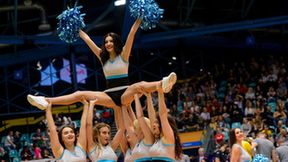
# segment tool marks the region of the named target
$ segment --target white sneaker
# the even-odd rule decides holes
[[[169,74],[169,76],[163,78],[162,81],[162,89],[164,93],[166,93],[170,92],[173,86],[176,82],[177,81],[177,77],[176,73],[173,72]]]
[[[30,104],[37,107],[38,108],[42,110],[45,110],[47,108],[48,104],[48,103],[45,99],[45,97],[41,96],[34,96],[29,94],[28,96],[27,94],[27,99]]]

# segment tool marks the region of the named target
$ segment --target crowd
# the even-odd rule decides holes
[[[258,58],[248,57],[240,62],[235,61],[231,64],[227,63],[219,64],[208,74],[203,72],[202,74],[176,86],[174,93],[169,97],[170,107],[170,113],[177,114],[177,121],[179,130],[183,132],[197,130],[205,130],[209,129],[213,130],[214,138],[209,141],[216,144],[205,148],[208,155],[209,159],[218,159],[221,154],[221,162],[225,159],[230,159],[231,151],[229,145],[229,131],[235,128],[240,128],[243,132],[244,138],[250,145],[254,149],[261,150],[262,145],[253,146],[253,142],[259,136],[264,137],[273,143],[273,150],[277,152],[281,161],[287,161],[287,151],[283,151],[282,146],[287,144],[287,114],[288,110],[287,89],[288,82],[287,73],[287,67],[285,64],[288,58],[269,56],[264,55]],[[272,154],[265,153],[269,159],[273,159]],[[263,142],[268,145],[268,142]]]

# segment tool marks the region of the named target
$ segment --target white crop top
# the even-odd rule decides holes
[[[99,162],[103,161],[108,162],[117,162],[118,157],[117,156],[113,149],[112,150],[111,146],[108,145],[103,147],[102,148],[101,150],[96,147],[88,154],[89,157],[92,162]]]
[[[174,158],[172,154],[171,156],[171,152],[174,152],[175,148],[175,145],[173,144],[164,144],[161,139],[157,141],[151,146],[150,151],[150,155],[153,161],[154,160],[161,160],[168,161],[170,162],[175,161],[175,156]]]
[[[81,147],[77,146],[74,147],[74,152],[70,152],[69,150],[65,149],[64,150],[61,156],[57,161],[62,162],[86,162],[86,153]]]
[[[103,65],[103,71],[106,79],[112,79],[126,77],[128,76],[128,69],[129,63],[123,60],[122,56],[120,55],[117,55],[113,61],[109,60]]]

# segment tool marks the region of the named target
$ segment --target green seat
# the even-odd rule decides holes
[[[16,158],[18,157],[18,153],[17,150],[13,149],[9,150],[9,157]]]

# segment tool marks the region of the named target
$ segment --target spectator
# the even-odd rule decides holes
[[[181,158],[182,159],[177,162],[190,162],[190,157],[186,154],[182,153]]]
[[[4,145],[6,149],[10,150],[11,149],[15,149],[16,148],[16,144],[14,142],[14,138],[13,134],[14,134],[12,130],[10,130],[4,142]]]
[[[64,117],[62,117],[63,125],[71,125],[72,121],[70,117],[66,117],[64,114],[60,115]]]
[[[42,139],[43,143],[41,147],[44,148],[48,148],[50,150],[51,149],[49,136],[50,132],[50,131],[47,127],[46,131],[42,134]]]
[[[9,161],[9,155],[8,154],[3,147],[0,146],[0,162],[4,162]]]
[[[208,126],[207,125],[210,121],[210,113],[208,112],[206,106],[205,108],[204,106],[203,111],[200,115],[200,116],[204,122],[204,126]]]
[[[28,146],[24,146],[23,149],[20,154],[22,162],[23,161],[32,160],[32,153],[29,148]]]
[[[275,140],[276,141],[278,141],[280,139],[284,139],[284,141],[286,144],[288,139],[287,134],[287,130],[285,128],[281,128],[279,133],[276,135]]]
[[[37,160],[40,159],[42,159],[41,150],[41,149],[38,145],[34,143],[33,146],[34,157],[33,158]]]
[[[252,101],[248,100],[246,100],[246,104],[245,113],[244,113],[246,117],[250,118],[254,118],[253,117],[255,113],[255,109],[252,104]]]
[[[273,116],[276,120],[277,121],[282,120],[284,124],[285,123],[286,123],[287,116],[283,108],[278,105],[277,104],[277,108],[273,115]]]
[[[222,128],[221,127],[217,127],[216,130],[214,138],[215,138],[216,144],[221,144],[224,140],[224,133],[222,132]]]
[[[215,152],[214,159],[215,162],[224,162],[229,161],[229,151],[230,153],[229,146],[225,143],[224,142],[220,143],[220,144],[216,146]]]
[[[18,151],[21,147],[21,140],[20,142],[21,135],[19,131],[16,131],[14,137],[14,142],[16,146],[16,148]]]
[[[276,130],[276,134],[279,134],[281,131],[281,129],[286,129],[287,131],[287,128],[285,124],[284,125],[283,121],[279,120],[277,123]]]
[[[198,156],[197,156],[194,158],[193,158],[192,162],[208,162],[208,158],[209,157],[205,156],[205,151],[203,147],[200,147],[198,150]]]
[[[278,158],[280,161],[281,162],[287,162],[288,160],[288,147],[285,143],[285,139],[286,140],[284,137],[280,137],[282,138],[279,138],[277,142],[278,146],[276,149],[276,152],[278,156]]]
[[[271,137],[272,135],[272,131],[270,130],[268,125],[266,124],[264,124],[264,129],[260,131],[263,133],[264,133],[266,137]]]
[[[53,157],[50,151],[46,148],[45,148],[41,150],[41,155],[43,159],[52,159]]]
[[[259,132],[256,139],[252,142],[252,147],[251,147],[255,154],[260,154],[266,157],[274,162],[278,161],[277,160],[274,144],[266,138],[266,134]]]
[[[254,100],[255,98],[255,93],[252,87],[249,87],[248,90],[245,95],[245,99],[250,100]]]
[[[38,127],[35,133],[35,134],[32,135],[32,139],[33,145],[35,145],[39,147],[42,147],[44,143],[43,139],[43,135],[42,135],[40,127],[39,129]]]
[[[241,130],[242,130],[245,136],[248,136],[250,133],[252,129],[252,127],[250,123],[247,118],[244,117],[243,120],[243,122],[241,126]]]
[[[112,115],[113,110],[111,109],[104,109],[104,112],[103,110],[102,115],[103,121],[109,125],[111,125],[113,121],[113,113]]]

